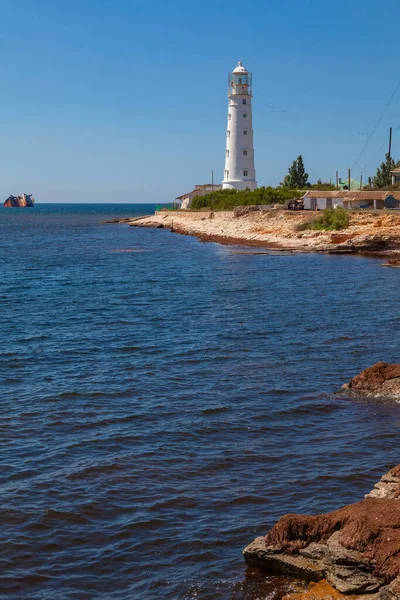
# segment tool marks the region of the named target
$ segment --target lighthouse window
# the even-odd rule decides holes
[[[227,148],[226,153],[226,157],[229,157],[229,151]]]
[[[243,113],[243,118],[247,118],[247,113]]]
[[[227,130],[227,137],[230,137],[230,130]]]
[[[231,115],[232,114],[228,113],[228,120],[231,120]]]
[[[225,170],[225,179],[226,181],[229,177],[229,170]]]
[[[247,150],[243,150],[243,155],[246,156],[248,155],[248,151]]]
[[[247,130],[243,130],[243,135],[247,135]]]
[[[246,176],[244,177],[248,176],[248,171],[246,170],[243,171],[243,176]]]
[[[247,104],[247,100],[246,99],[242,99],[242,103],[243,105]]]

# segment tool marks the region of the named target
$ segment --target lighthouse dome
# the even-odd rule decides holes
[[[246,68],[243,65],[241,61],[239,61],[238,64],[233,71],[234,74],[247,74],[248,72]]]

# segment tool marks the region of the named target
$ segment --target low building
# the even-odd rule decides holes
[[[194,198],[208,194],[214,191],[222,189],[222,184],[199,184],[201,185],[196,185],[192,191],[187,193],[180,196],[175,199],[175,203],[180,206],[181,209],[189,209]]]
[[[392,179],[392,185],[399,183],[400,183],[400,167],[397,167],[390,172]]]
[[[363,191],[349,191],[345,190],[331,191],[315,191],[307,191],[303,197],[304,204],[304,208],[310,210],[322,210],[328,208],[337,208],[342,207],[349,210],[368,209],[374,210],[387,208],[400,209],[400,192],[375,190]]]
[[[334,208],[343,207],[344,203],[344,197],[347,193],[344,191],[326,191],[317,190],[313,191],[309,191],[303,196],[304,206],[304,210],[322,210],[328,208]]]

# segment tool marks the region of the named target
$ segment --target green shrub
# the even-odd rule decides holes
[[[319,181],[315,184],[312,184],[310,187],[311,190],[332,191],[336,191],[336,186],[328,182],[323,182]]]
[[[338,230],[347,228],[349,224],[349,216],[348,211],[342,208],[335,209],[325,209],[322,214],[323,215],[317,217],[307,224],[307,229],[318,230]]]
[[[194,198],[190,207],[196,210],[204,208],[211,208],[217,210],[231,210],[237,206],[277,204],[283,204],[288,200],[302,195],[298,190],[291,190],[279,188],[265,187],[261,187],[254,190],[247,189],[240,191],[230,189],[220,190],[201,196]]]

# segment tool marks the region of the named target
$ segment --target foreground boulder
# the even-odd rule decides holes
[[[360,374],[352,378],[349,383],[342,386],[342,390],[356,395],[377,397],[381,396],[386,397],[400,397],[400,364],[395,364],[379,362],[374,365],[361,372]]]
[[[4,203],[4,207],[33,207],[35,202],[32,194],[28,195],[29,194],[22,194],[18,196],[14,196],[10,195]]]
[[[291,597],[308,599],[325,597],[340,598],[341,594],[385,600],[400,598],[400,487],[400,464],[382,478],[365,500],[326,514],[311,516],[291,514],[282,517],[266,536],[258,538],[243,550],[243,555],[248,565],[314,582],[320,582],[320,586],[313,586],[302,594]],[[330,588],[335,591],[327,593]]]

